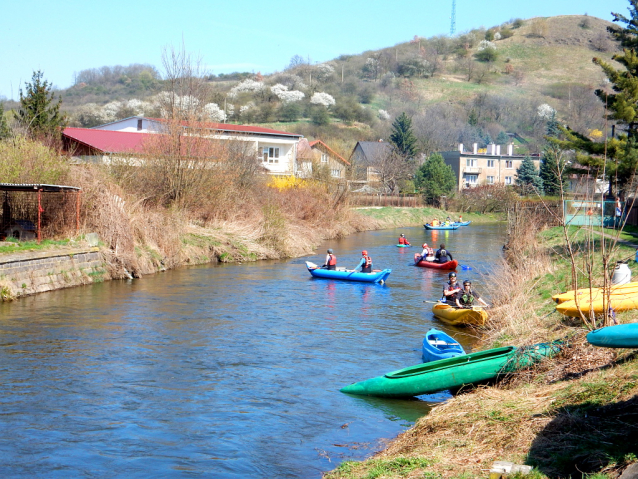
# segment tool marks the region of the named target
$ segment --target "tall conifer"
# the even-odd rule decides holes
[[[418,151],[417,144],[417,139],[412,130],[412,119],[404,112],[395,119],[392,125],[392,132],[390,136],[390,140],[394,145],[402,156],[407,159],[412,159]]]
[[[64,127],[66,123],[66,119],[64,115],[60,113],[61,98],[54,104],[55,99],[52,90],[52,84],[43,79],[43,75],[42,71],[33,72],[32,83],[25,82],[25,92],[20,88],[20,107],[15,114],[16,118],[31,136],[38,137],[42,136],[55,135],[59,133],[59,129]]]

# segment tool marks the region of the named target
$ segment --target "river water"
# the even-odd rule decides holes
[[[430,410],[432,405],[449,397],[447,392],[407,401],[354,397],[338,392],[342,386],[420,362],[423,335],[432,325],[450,332],[469,350],[474,342],[470,331],[446,327],[433,318],[426,300],[437,300],[448,273],[411,266],[413,256],[423,241],[445,244],[462,265],[473,269],[458,269],[459,279],[471,278],[479,292],[494,260],[500,255],[504,234],[504,225],[474,225],[451,232],[428,232],[422,228],[403,228],[361,233],[320,246],[321,255],[284,261],[183,268],[132,281],[117,281],[52,292],[0,305],[0,477],[124,477],[317,478],[346,459],[362,459],[383,447],[383,438],[392,438]],[[368,250],[376,268],[393,268],[386,286],[312,279],[303,264],[306,259],[322,265],[327,247],[333,247],[341,266],[355,267],[364,248]],[[394,247],[402,231],[417,248]]]

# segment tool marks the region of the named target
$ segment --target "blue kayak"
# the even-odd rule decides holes
[[[450,336],[443,332],[434,328],[432,328],[427,332],[423,341],[422,351],[423,353],[423,362],[436,361],[434,360],[445,359],[466,354],[462,346]]]
[[[611,348],[638,348],[638,323],[632,323],[620,325],[610,326],[595,330],[587,334],[587,341],[591,344],[595,346]]]
[[[397,247],[403,248],[407,247],[411,247],[411,245],[400,244],[396,244]]]
[[[452,223],[453,225],[460,226],[468,226],[471,222],[472,221],[468,221],[464,222],[456,222]]]
[[[374,283],[385,283],[392,270],[390,269],[386,269],[370,273],[364,273],[352,271],[340,270],[331,270],[320,268],[316,264],[306,261],[306,265],[311,275],[317,278],[331,279]]]
[[[424,225],[425,228],[429,230],[455,230],[459,228],[461,226],[457,225],[453,225],[455,224],[444,226],[433,226],[429,223]]]

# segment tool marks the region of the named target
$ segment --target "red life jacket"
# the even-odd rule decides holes
[[[372,261],[370,256],[364,256],[365,262],[364,267],[370,267],[372,265]]]
[[[337,263],[337,259],[335,255],[331,254],[329,256],[329,260],[327,264],[330,266],[335,266]]]
[[[399,240],[399,244],[403,245],[408,243],[407,242],[407,241],[405,237],[400,237]]]

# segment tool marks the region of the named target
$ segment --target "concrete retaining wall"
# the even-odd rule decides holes
[[[43,292],[95,282],[101,282],[109,278],[98,248],[76,248],[60,250],[11,254],[0,257],[0,296],[2,300]]]

